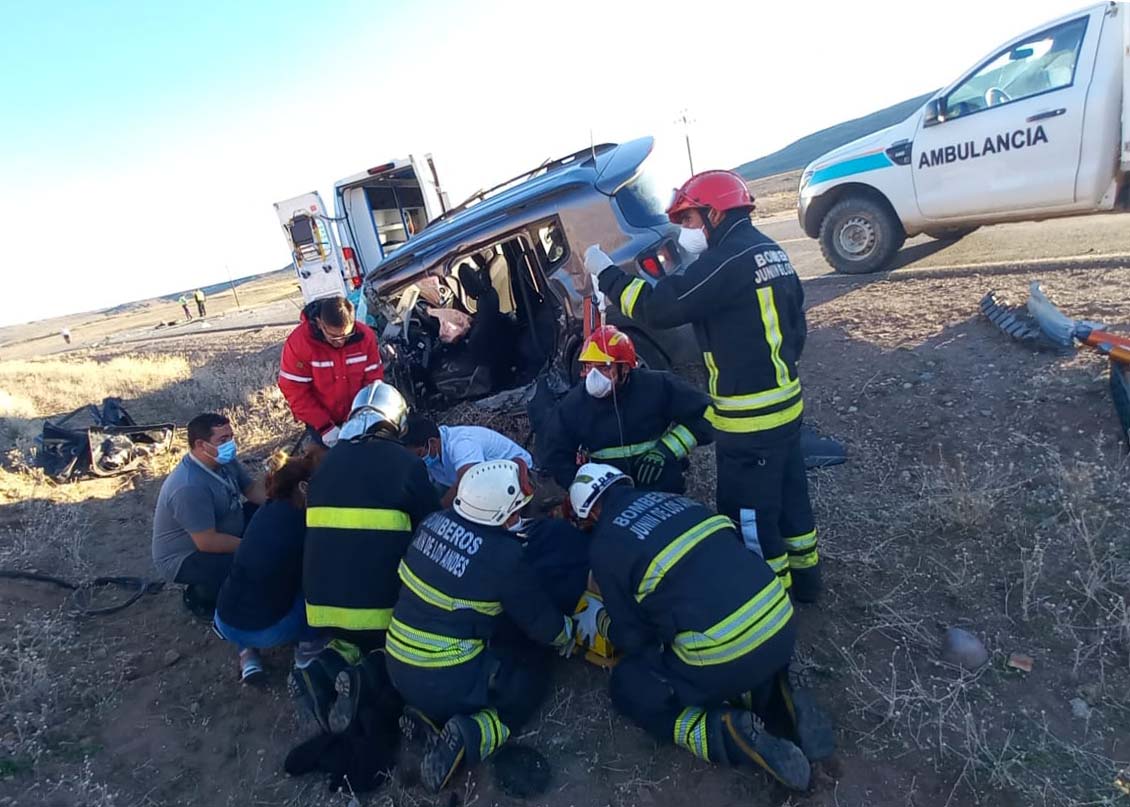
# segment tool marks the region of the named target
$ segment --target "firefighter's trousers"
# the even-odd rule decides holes
[[[777,677],[786,671],[794,650],[796,631],[791,623],[758,648],[733,661],[716,665],[696,667],[685,664],[672,651],[656,649],[625,656],[612,670],[610,692],[614,707],[662,743],[675,743],[704,760],[725,763],[727,759],[719,736],[718,715],[729,706],[751,710],[770,723],[779,722],[776,688]]]
[[[762,556],[798,602],[814,602],[821,592],[821,574],[815,524],[809,495],[804,456],[798,430],[785,438],[771,440],[759,435],[741,435],[716,431],[717,493],[717,510],[733,520],[748,548]]]
[[[547,693],[549,674],[549,651],[514,636],[513,641],[492,641],[491,645],[472,660],[455,666],[423,668],[405,664],[389,656],[388,671],[394,685],[407,705],[417,708],[437,726],[442,726],[452,717],[460,715],[471,719],[463,724],[473,723],[478,737],[465,737],[467,761],[472,764],[482,761],[504,743],[509,736],[532,717]]]

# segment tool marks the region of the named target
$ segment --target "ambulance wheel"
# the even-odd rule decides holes
[[[927,230],[924,234],[936,240],[950,242],[955,242],[962,239],[980,227],[974,226],[972,227],[957,227],[932,230]]]
[[[825,216],[821,224],[819,240],[824,258],[838,272],[848,274],[864,274],[887,269],[906,239],[905,230],[887,204],[864,196],[850,196],[836,203]]]

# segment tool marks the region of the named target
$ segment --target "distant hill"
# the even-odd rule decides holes
[[[238,287],[250,282],[256,281],[277,273],[291,273],[295,270],[292,262],[281,268],[261,273],[249,275],[234,279],[230,282],[222,282],[202,287],[206,296],[211,296],[230,290],[233,286]],[[194,288],[162,295],[155,299],[175,301],[183,294],[191,298],[195,290]],[[128,303],[118,308],[127,308],[134,303]]]
[[[806,136],[775,152],[737,167],[735,171],[748,180],[757,179],[802,168],[816,158],[828,151],[875,132],[906,119],[932,96],[932,92],[889,107],[865,116],[836,125]]]

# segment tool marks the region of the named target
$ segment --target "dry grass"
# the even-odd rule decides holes
[[[1127,757],[1126,749],[1108,743],[1112,732],[1130,713],[1130,635],[1127,631],[1126,605],[1130,592],[1130,527],[1118,509],[1128,481],[1124,461],[1103,456],[1064,459],[1050,446],[1043,446],[1039,464],[1020,469],[985,452],[976,458],[941,459],[894,477],[883,457],[862,457],[886,502],[899,502],[890,509],[861,505],[858,494],[838,488],[834,476],[817,501],[835,503],[819,522],[837,525],[835,559],[872,570],[868,582],[841,593],[841,598],[866,604],[856,631],[840,625],[838,660],[850,706],[849,735],[869,756],[925,756],[937,772],[955,777],[947,804],[994,804],[998,792],[1018,793],[1026,805],[1114,804],[1111,781]],[[993,655],[989,665],[974,673],[947,666],[936,659],[942,631],[954,622],[983,636]],[[1046,676],[1063,667],[1096,707],[1081,741],[1062,722],[1050,720],[1076,692],[1053,695]],[[1021,673],[1006,668],[1004,661],[1013,650],[1037,655],[1035,702],[1019,690]],[[866,546],[853,546],[864,535]]]

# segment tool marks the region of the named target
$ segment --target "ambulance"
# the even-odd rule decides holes
[[[313,191],[273,204],[291,253],[293,265],[306,303],[326,297],[345,296],[360,304],[360,289],[366,273],[422,231],[433,220],[443,215],[450,206],[445,192],[441,189],[432,154],[411,156],[376,165],[334,183],[334,215],[330,216],[320,194]]]
[[[837,271],[854,275],[888,269],[906,239],[923,233],[941,239],[957,239],[984,225],[1126,210],[1130,207],[1130,119],[1126,110],[1130,94],[1130,3],[1109,2],[1088,7],[1015,37],[986,56],[937,93],[907,120],[824,154],[807,166],[801,177],[798,210],[801,227],[810,238],[818,239],[827,262]]]

